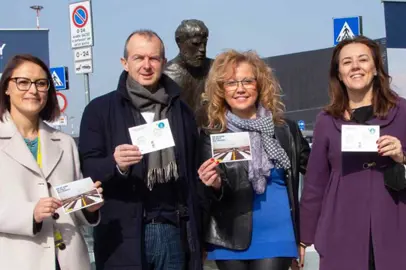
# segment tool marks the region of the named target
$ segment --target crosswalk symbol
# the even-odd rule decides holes
[[[341,42],[342,40],[351,39],[355,37],[355,35],[349,26],[347,22],[345,22],[336,40],[337,43]]]
[[[54,84],[56,87],[61,86],[63,86],[63,83],[57,74],[56,71],[53,71],[51,75],[52,75],[52,77]]]

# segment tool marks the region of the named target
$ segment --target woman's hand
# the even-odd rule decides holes
[[[304,269],[305,253],[305,247],[301,245],[299,247],[299,260],[294,259],[292,260],[291,269],[293,270],[297,270]]]
[[[46,197],[48,198],[41,198],[36,205],[34,209],[34,219],[36,223],[41,223],[45,219],[53,215],[58,208],[62,206],[62,202],[59,200],[55,198],[51,197]]]
[[[218,173],[217,170],[217,166],[220,162],[212,158],[203,163],[198,170],[199,177],[203,183],[207,186],[210,186],[218,190],[221,188],[221,178]]]
[[[89,212],[95,212],[100,209],[104,202],[103,200],[102,202],[92,205],[85,209],[86,210]],[[101,182],[100,181],[96,181],[94,184],[94,186],[98,191],[101,197],[103,198],[103,193],[102,195],[103,189],[101,186]]]
[[[305,250],[306,248],[304,246],[300,245],[299,248],[299,265],[300,269],[303,269],[304,268],[305,258],[305,252],[306,254]]]
[[[395,137],[388,135],[384,135],[379,138],[377,142],[378,146],[378,153],[382,156],[388,156],[392,158],[395,162],[399,163],[403,163],[404,157],[401,141]]]

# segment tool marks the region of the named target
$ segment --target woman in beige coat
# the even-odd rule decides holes
[[[61,205],[52,187],[82,178],[76,145],[71,137],[48,126],[42,121],[51,121],[59,117],[59,108],[51,75],[45,64],[39,59],[30,55],[17,55],[11,59],[5,68],[0,81],[0,269],[15,270],[90,270],[90,263],[87,248],[80,230],[80,225],[97,225],[99,218],[98,210],[102,203],[68,214],[64,214]],[[101,192],[100,182],[96,182],[95,187]]]

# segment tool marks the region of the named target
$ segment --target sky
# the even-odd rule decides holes
[[[156,31],[164,41],[168,60],[176,56],[178,51],[174,36],[174,32],[183,19],[198,19],[204,21],[210,31],[207,49],[208,57],[214,58],[217,54],[228,48],[240,50],[256,50],[262,57],[266,57],[325,48],[333,46],[333,17],[363,16],[363,34],[373,39],[385,37],[385,26],[383,5],[380,0],[261,0],[232,0],[153,0],[149,1],[135,0],[91,0],[92,5],[94,40],[93,55],[94,73],[90,74],[90,91],[91,99],[115,90],[122,68],[120,61],[123,51],[125,39],[134,30],[147,28]],[[40,27],[49,29],[50,66],[65,66],[69,67],[70,89],[63,92],[68,100],[67,114],[70,120],[68,127],[63,129],[66,133],[78,135],[80,120],[85,105],[84,80],[83,75],[75,75],[74,70],[73,52],[71,48],[70,37],[69,4],[80,1],[47,0],[0,0],[0,28],[36,28],[35,12],[29,8],[32,4],[45,6],[40,15]]]

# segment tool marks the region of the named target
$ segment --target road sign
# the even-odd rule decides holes
[[[61,66],[59,67],[51,67],[50,70],[51,74],[56,90],[65,90],[69,89],[68,80],[68,71],[67,67]]]
[[[304,129],[305,131],[305,122],[302,120],[300,120],[296,123],[298,123],[299,129],[303,131]]]
[[[61,115],[55,122],[49,123],[53,126],[67,126],[68,124],[68,117],[65,115]]]
[[[82,48],[74,49],[74,60],[75,62],[87,60],[91,60],[92,58],[92,47],[86,47]]]
[[[93,35],[91,11],[91,6],[90,1],[81,1],[83,2],[73,3],[69,5],[70,22],[71,38],[71,44],[72,48],[76,48],[89,46],[93,46]]]
[[[75,73],[78,74],[92,73],[93,71],[93,64],[92,60],[84,60],[86,61],[75,62]]]
[[[67,106],[68,105],[66,96],[59,92],[56,93],[59,106],[61,112],[64,112],[66,110]]]
[[[362,17],[360,16],[355,16],[357,17],[334,18],[333,17],[334,33],[334,45],[336,45],[342,40],[354,38],[355,36],[362,35]]]

